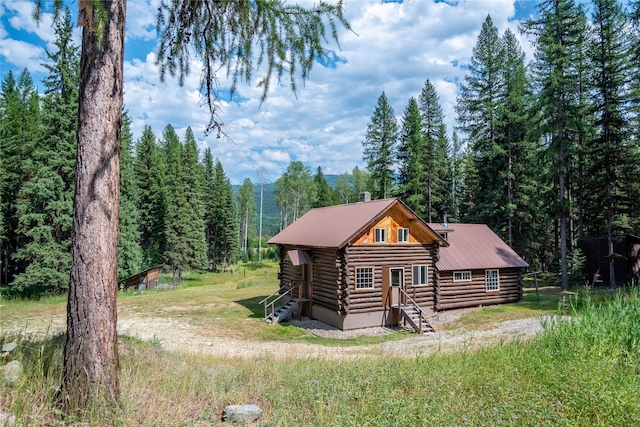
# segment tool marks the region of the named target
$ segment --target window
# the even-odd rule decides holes
[[[383,243],[387,241],[386,235],[387,229],[385,228],[375,228],[375,242],[378,243]]]
[[[471,281],[471,272],[469,271],[456,271],[458,272],[454,272],[454,276],[453,280],[456,281]]]
[[[424,265],[416,265],[412,267],[412,286],[427,285],[428,283],[428,266]]]
[[[499,289],[499,270],[495,269],[491,270],[486,270],[485,275],[486,273],[486,291],[498,291]]]
[[[409,242],[409,229],[407,228],[399,228],[398,231],[398,237],[397,239],[398,243]]]
[[[356,289],[373,288],[373,267],[356,267]]]

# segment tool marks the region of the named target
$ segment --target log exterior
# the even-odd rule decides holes
[[[366,312],[376,310],[384,310],[386,295],[383,295],[383,268],[403,268],[404,288],[406,293],[425,310],[430,311],[434,309],[434,293],[437,276],[435,266],[438,255],[438,244],[434,243],[429,245],[402,244],[392,245],[360,245],[348,247],[346,251],[348,255],[349,263],[347,274],[352,280],[349,286],[351,290],[349,301],[350,313]],[[360,289],[355,289],[355,276],[357,267],[374,267],[374,288]],[[426,285],[412,286],[413,276],[413,266],[426,265],[428,269],[428,280]]]
[[[309,299],[306,311],[311,317],[343,329],[392,324],[398,323],[398,306],[406,303],[405,294],[428,313],[438,310],[520,301],[522,294],[522,268],[529,266],[492,231],[485,224],[427,225],[397,198],[377,201],[323,208],[311,211],[272,239],[270,243],[280,245],[280,284],[285,287],[303,280]],[[499,271],[498,289],[487,291],[485,272],[484,268]],[[413,271],[416,266],[427,266],[426,283],[414,284]],[[453,281],[455,269],[471,270],[470,281]],[[361,276],[366,287],[356,288],[357,268],[371,268],[371,283],[368,271]],[[402,282],[397,284],[399,277],[402,270]]]
[[[436,309],[441,310],[486,305],[516,302],[522,298],[523,279],[520,267],[519,268],[499,269],[499,289],[496,291],[487,291],[486,288],[485,270],[471,270],[471,280],[465,281],[454,281],[454,272],[450,271],[440,272],[440,276],[436,293]]]

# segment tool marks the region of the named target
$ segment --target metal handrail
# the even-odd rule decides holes
[[[292,292],[292,291],[300,286],[300,283],[292,282],[293,286],[290,287],[281,293],[286,286],[279,288],[279,290],[263,299],[259,304],[264,304],[265,319],[268,318],[268,314],[274,314],[275,310],[275,303],[281,299],[286,295]],[[269,303],[267,301],[271,298],[277,295],[278,294],[280,295]],[[272,308],[270,313],[269,312],[268,307]]]
[[[426,317],[426,314],[421,308],[405,291],[401,286],[399,290],[402,295],[406,298],[405,302],[405,304],[408,299],[408,302],[412,305],[418,310],[420,314],[419,319],[419,326],[420,332],[422,332],[423,318],[423,316]]]

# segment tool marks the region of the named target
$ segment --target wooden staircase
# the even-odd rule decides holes
[[[273,324],[278,323],[285,320],[290,317],[294,310],[298,307],[298,303],[302,301],[298,298],[293,298],[284,304],[278,307],[272,312],[267,314],[264,320],[268,323]]]
[[[435,332],[435,329],[429,323],[427,315],[413,299],[409,297],[403,289],[400,289],[404,302],[405,303],[398,307],[401,315],[413,328],[417,332],[421,334],[431,332]]]
[[[427,319],[426,315],[420,308],[413,305],[404,305],[399,307],[400,308],[400,312],[406,321],[413,327],[415,331],[421,334],[431,332],[435,332],[435,330],[430,324]]]
[[[307,302],[310,300],[306,298],[299,298],[299,292],[294,295],[294,291],[300,287],[304,282],[292,282],[291,286],[286,286],[282,287],[277,291],[260,301],[259,304],[264,304],[264,311],[265,315],[264,319],[267,323],[276,324],[290,317],[294,310],[300,306],[302,302]],[[282,302],[287,295],[289,298],[284,304]]]

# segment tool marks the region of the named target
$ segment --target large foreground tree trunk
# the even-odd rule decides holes
[[[117,400],[119,393],[116,296],[117,292],[117,256],[119,201],[119,154],[123,87],[123,59],[126,0],[100,2],[104,10],[80,10],[84,15],[82,45],[76,178],[71,257],[72,261],[67,312],[67,335],[64,358],[64,402],[68,409],[88,407],[93,398]]]

